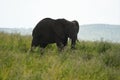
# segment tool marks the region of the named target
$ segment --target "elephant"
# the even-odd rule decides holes
[[[32,35],[31,50],[32,52],[33,50],[33,46],[34,48],[36,47],[45,48],[48,44],[55,43],[56,43],[57,46],[59,50],[63,50],[63,48],[67,45],[68,39],[69,37],[71,40],[71,49],[75,49],[76,39],[77,41],[77,35],[79,31],[79,24],[76,20],[72,21],[69,21],[63,18],[57,19],[47,18],[42,19],[39,23],[38,21],[38,23],[33,30]]]

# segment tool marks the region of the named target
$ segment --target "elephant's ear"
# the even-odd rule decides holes
[[[74,24],[76,25],[74,26],[79,26],[79,25],[78,21],[75,20],[71,22]]]

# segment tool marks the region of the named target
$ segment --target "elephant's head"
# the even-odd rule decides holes
[[[75,47],[76,42],[77,38],[77,35],[79,31],[79,23],[78,22],[74,20],[73,22],[72,20],[72,26],[70,27],[69,36],[71,40],[71,48],[74,49]]]
[[[74,49],[75,47],[76,42],[77,38],[77,35],[79,31],[79,24],[76,20],[72,21],[68,21],[64,19],[58,19],[57,22],[58,20],[59,24],[63,26],[65,30],[65,33],[67,36],[68,37],[71,39],[71,48]]]

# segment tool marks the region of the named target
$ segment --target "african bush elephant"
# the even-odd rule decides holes
[[[33,47],[37,47],[38,46],[42,48],[45,48],[48,44],[52,43],[56,43],[56,44],[58,48],[58,49],[62,50],[64,47],[65,46],[67,45],[68,38],[72,39],[71,40],[71,48],[74,49],[75,47],[76,42],[77,38],[77,35],[79,31],[79,25],[77,21],[69,21],[65,19],[56,19],[46,18],[42,20],[41,20],[36,26],[33,30],[32,35],[33,39],[32,40],[31,47],[31,51]]]

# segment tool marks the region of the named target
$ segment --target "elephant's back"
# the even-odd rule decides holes
[[[42,29],[42,31],[45,27],[45,29],[50,27],[50,26],[54,25],[55,22],[56,21],[50,18],[46,18],[44,19],[39,22],[38,23],[34,29],[38,29],[38,30]]]
[[[42,20],[35,26],[35,29],[34,27],[33,31],[32,35],[34,36],[38,36],[43,35],[43,36],[47,35],[52,34],[52,27],[54,26],[55,22],[56,21],[50,18],[46,18]]]

